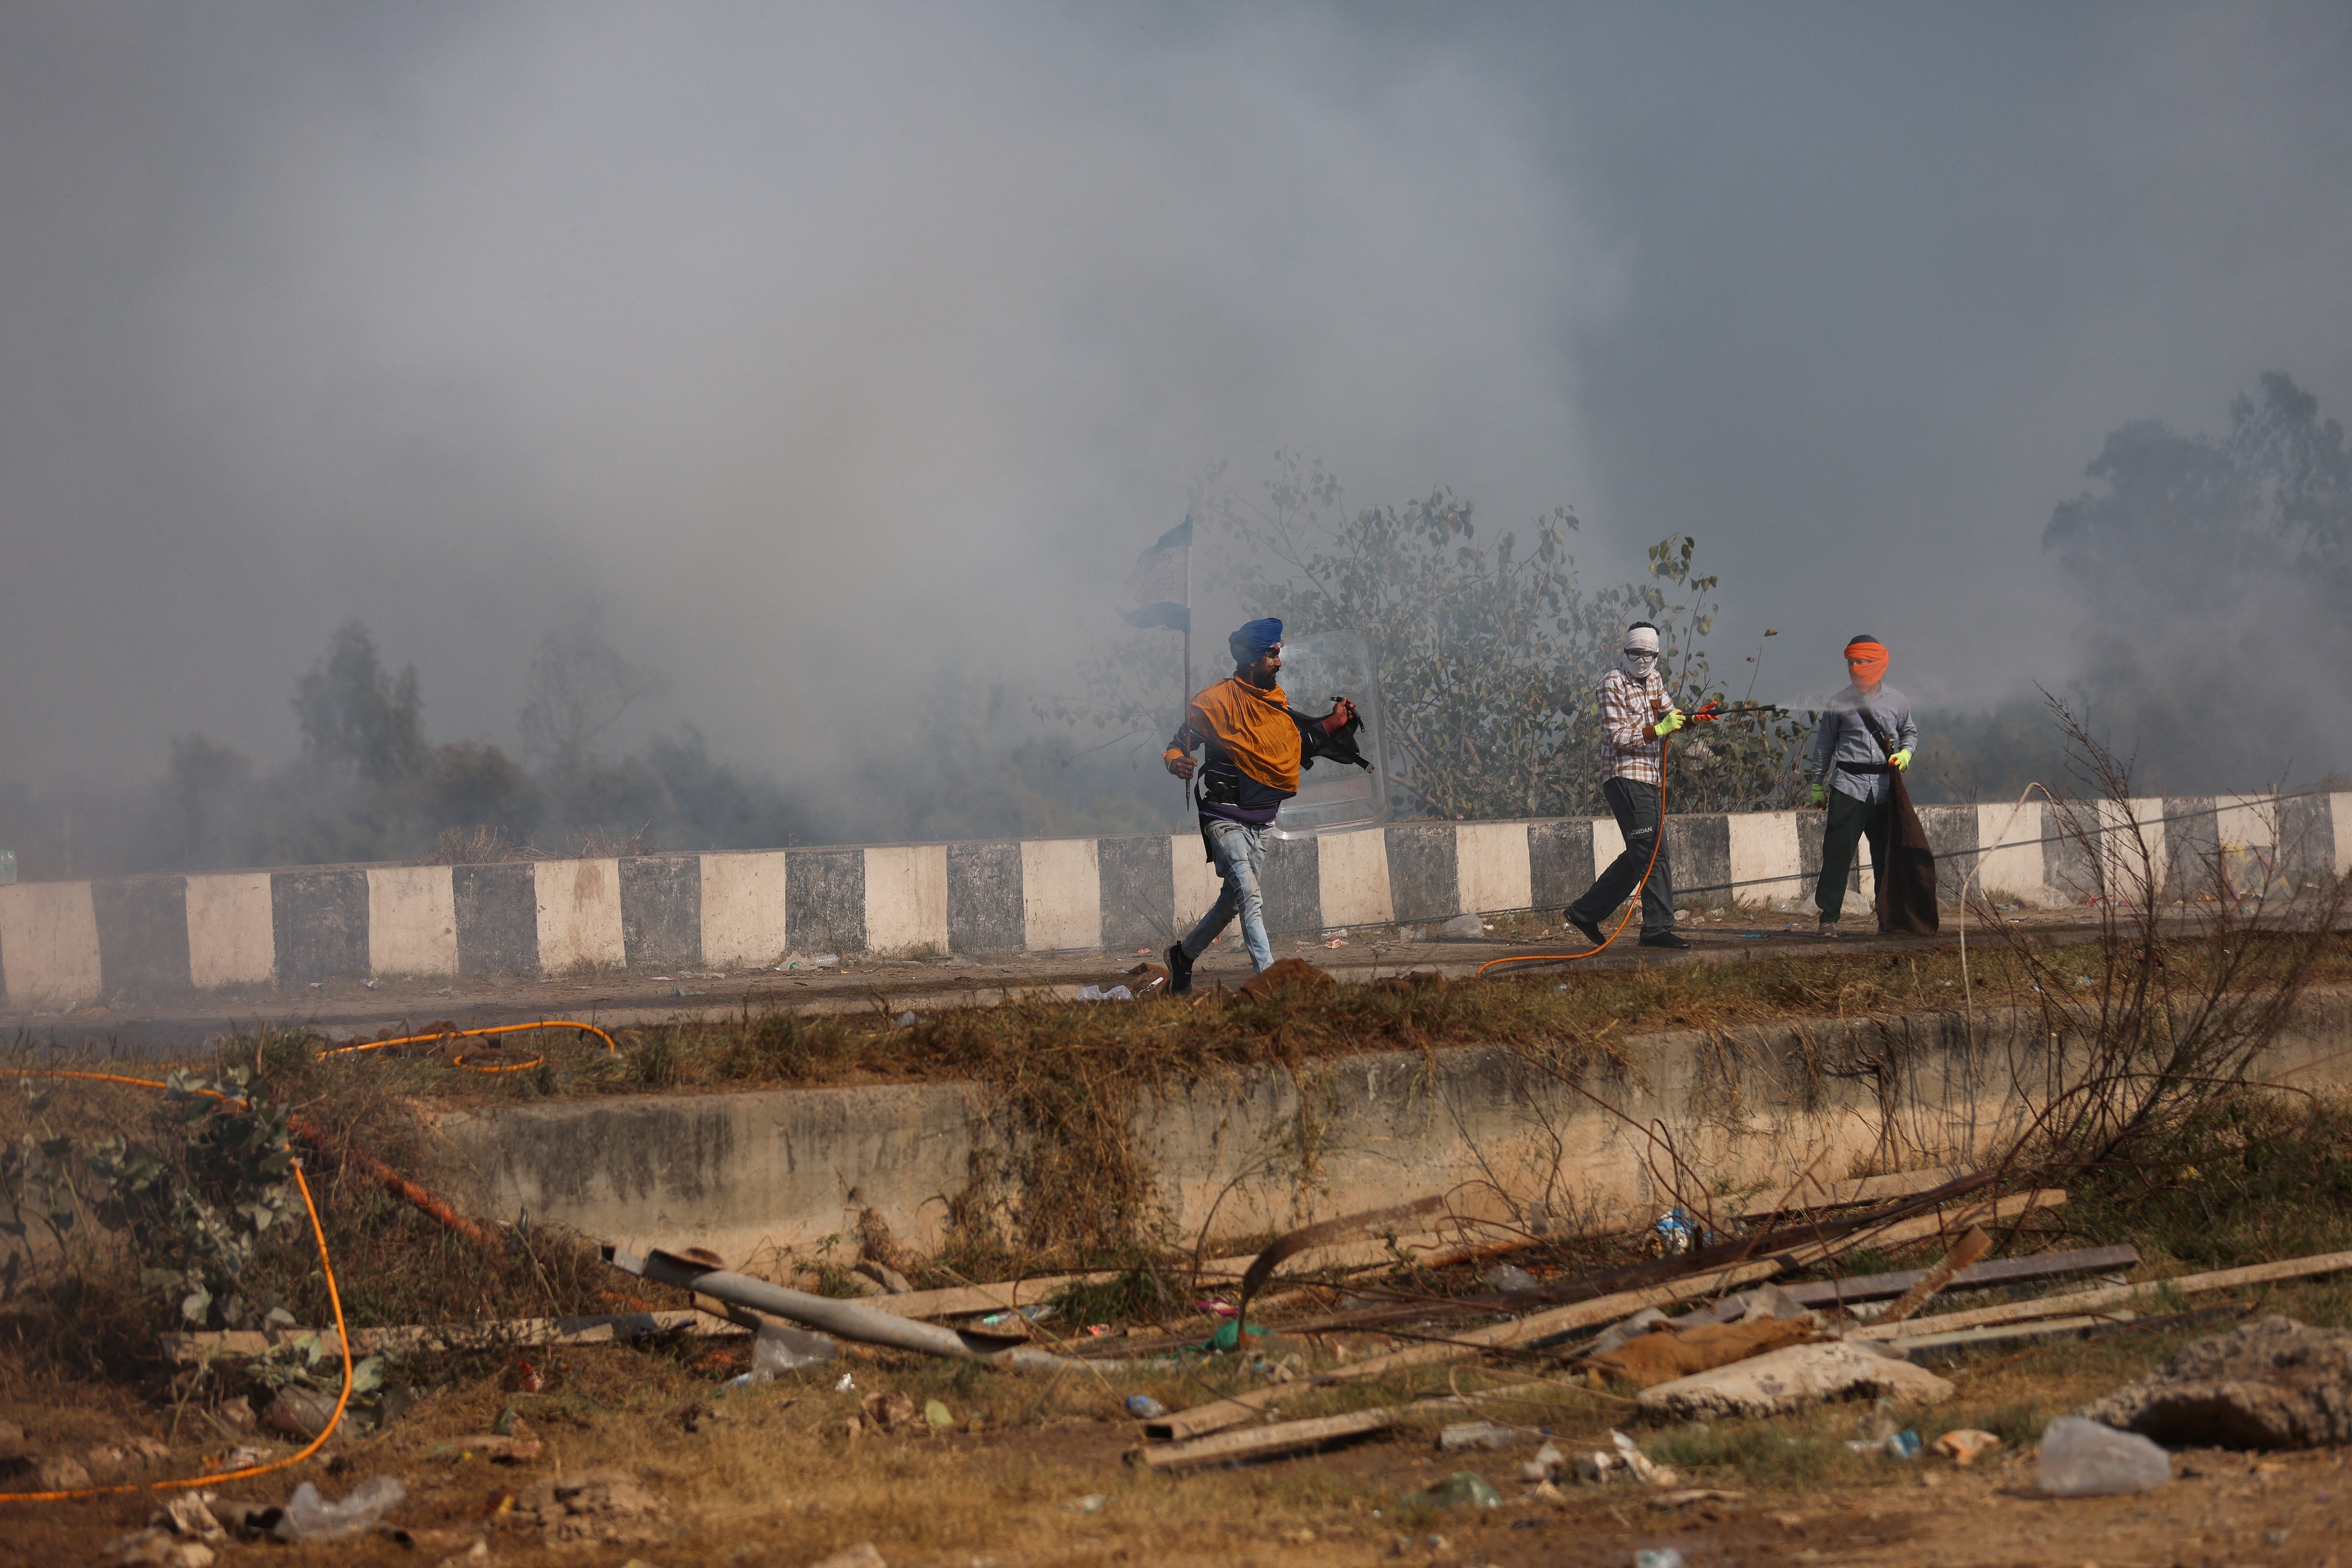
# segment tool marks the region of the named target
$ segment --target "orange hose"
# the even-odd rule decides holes
[[[617,1046],[609,1034],[593,1025],[568,1020],[546,1020],[539,1022],[446,1031],[370,1041],[332,1047],[318,1052],[316,1059],[402,1045],[546,1029],[569,1027],[595,1035],[604,1041],[610,1055],[619,1056]],[[452,1064],[472,1071],[489,1073],[509,1072],[538,1064],[541,1058],[512,1066],[491,1068],[471,1067],[460,1057]]]
[[[1480,965],[1475,974],[1482,978],[1488,970],[1508,963],[1576,961],[1598,955],[1616,941],[1640,906],[1643,892],[1653,871],[1666,831],[1665,810],[1665,765],[1671,744],[1671,735],[1658,737],[1661,742],[1658,826],[1654,837],[1653,850],[1640,881],[1627,898],[1625,910],[1615,930],[1598,946],[1576,954],[1553,954],[1518,955],[1493,960]]]
[[[339,1426],[353,1391],[354,1370],[339,1288],[320,1217],[299,1156],[293,1160],[292,1170],[312,1228],[332,1310],[342,1364],[342,1383],[335,1408],[319,1435],[293,1456],[259,1465],[189,1478],[41,1492],[0,1492],[0,1502],[71,1500],[155,1490],[184,1489],[254,1478],[298,1465],[318,1451]],[[78,1070],[10,1068],[2,1070],[14,1077],[57,1077],[126,1084],[169,1092],[170,1084],[124,1076]],[[189,1090],[221,1101],[242,1103],[237,1098],[209,1088]]]

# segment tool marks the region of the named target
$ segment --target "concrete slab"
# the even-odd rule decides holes
[[[1957,1391],[1952,1384],[1927,1370],[1840,1342],[1790,1347],[1645,1389],[1636,1398],[1637,1407],[1654,1418],[1684,1421],[1766,1417],[1788,1413],[1811,1404],[1859,1397],[1885,1397],[1900,1405],[1930,1405],[1948,1400]]]

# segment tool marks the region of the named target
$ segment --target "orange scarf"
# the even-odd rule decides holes
[[[1846,646],[1844,653],[1852,680],[1856,689],[1864,692],[1874,690],[1882,681],[1888,667],[1889,656],[1885,645],[1874,641],[1858,640]]]
[[[1235,676],[1201,691],[1190,706],[1186,721],[1196,733],[1213,738],[1245,775],[1271,788],[1293,794],[1298,789],[1302,747],[1297,727],[1287,714],[1286,695],[1280,688],[1260,689]],[[1171,748],[1165,754],[1171,759],[1183,754]]]

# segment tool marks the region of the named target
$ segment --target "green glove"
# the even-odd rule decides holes
[[[1824,805],[1826,793],[1823,784],[1816,783],[1810,787],[1810,804],[1816,806]]]
[[[1687,721],[1679,710],[1671,710],[1654,726],[1654,733],[1662,738],[1679,731]]]
[[[1892,753],[1889,759],[1892,765],[1899,771],[1906,770],[1912,759],[1912,751],[1906,748]]]

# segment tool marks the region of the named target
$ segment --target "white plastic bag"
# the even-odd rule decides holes
[[[2166,1451],[2147,1438],[2074,1415],[2062,1415],[2051,1421],[2042,1436],[2039,1451],[2040,1484],[2045,1494],[2064,1497],[2088,1497],[2134,1494],[2155,1489],[2172,1479],[2171,1461]]]
[[[285,1542],[331,1540],[373,1529],[390,1509],[406,1497],[404,1484],[392,1477],[378,1477],[362,1484],[340,1503],[325,1503],[313,1482],[301,1482],[287,1504],[272,1533]]]

